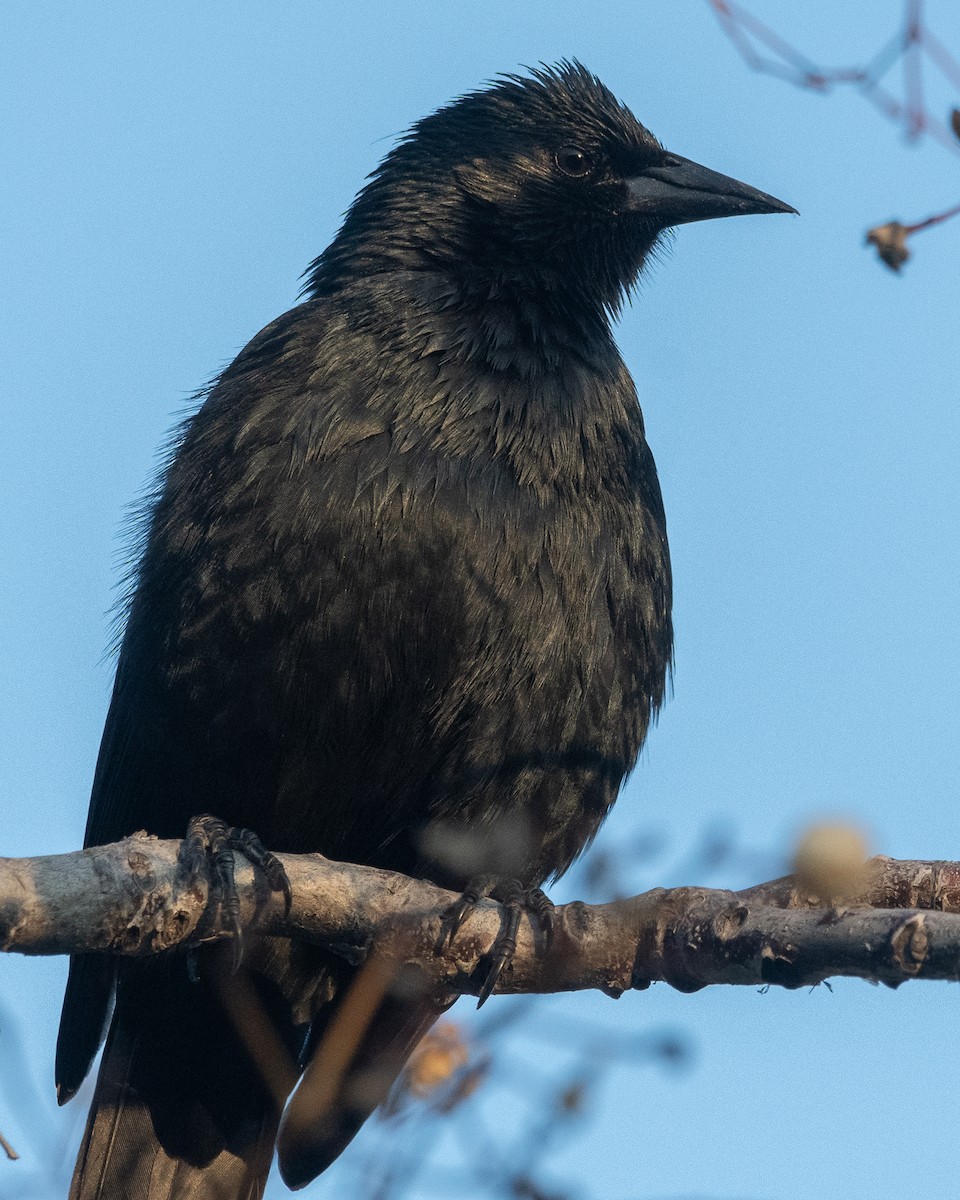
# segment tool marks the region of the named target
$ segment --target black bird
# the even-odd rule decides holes
[[[634,762],[664,695],[672,648],[670,567],[661,495],[633,384],[612,338],[611,321],[667,227],[720,216],[794,211],[776,199],[670,153],[579,63],[563,63],[468,94],[418,123],[372,174],[330,246],[310,267],[305,301],[258,334],[217,380],[183,428],[148,513],[93,790],[85,845],[108,843],[141,828],[176,838],[199,813],[255,830],[273,851],[308,852],[404,872],[464,891],[506,899],[512,922],[544,882],[563,873],[594,836]],[[442,1006],[427,997],[387,996],[346,1073],[328,1080],[329,1103],[316,1108],[317,1087],[301,1087],[280,1117],[300,1066],[321,1075],[329,1058],[323,1038],[355,968],[317,949],[272,938],[249,943],[237,975],[216,949],[142,964],[86,955],[72,960],[57,1052],[58,1097],[70,1098],[90,1068],[116,994],[108,1041],[71,1195],[76,1200],[260,1197],[279,1133],[280,1172],[294,1188],[308,1182],[341,1152]]]

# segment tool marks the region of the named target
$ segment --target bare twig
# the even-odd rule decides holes
[[[920,0],[905,0],[903,23],[867,64],[848,67],[828,67],[817,63],[734,0],[707,0],[722,29],[744,62],[753,70],[780,78],[798,87],[824,94],[836,86],[850,85],[887,117],[899,125],[910,140],[926,133],[951,152],[960,154],[960,146],[947,124],[930,112],[925,102],[924,66],[929,62],[952,85],[960,87],[960,63],[929,30],[924,23]],[[902,58],[903,62],[903,90],[900,99],[879,83]]]
[[[926,102],[925,65],[930,63],[953,87],[960,87],[960,64],[924,24],[921,0],[905,0],[903,24],[865,66],[830,68],[819,65],[734,0],[707,0],[724,32],[744,62],[753,70],[780,78],[796,86],[824,94],[837,85],[851,85],[886,117],[900,125],[907,139],[913,141],[927,134],[954,154],[960,154],[960,110],[953,109],[949,123],[932,114]],[[909,236],[960,215],[960,205],[942,211],[922,221],[905,224],[895,220],[871,228],[866,235],[867,243],[874,246],[883,263],[898,273],[911,256],[907,243]],[[880,82],[901,59],[903,76],[902,95],[899,99]]]

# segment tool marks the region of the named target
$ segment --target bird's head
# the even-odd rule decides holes
[[[505,76],[489,87],[464,96],[418,122],[384,160],[350,210],[337,240],[318,265],[346,256],[369,269],[428,269],[468,280],[473,287],[507,288],[535,300],[539,294],[565,294],[596,308],[615,309],[635,281],[649,253],[665,230],[682,223],[732,215],[796,211],[773,197],[669,152],[596,77],[576,62],[532,71],[529,76]]]

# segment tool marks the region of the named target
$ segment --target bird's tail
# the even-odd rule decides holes
[[[289,1011],[258,977],[205,966],[199,983],[190,981],[167,965],[139,969],[121,978],[117,1003],[69,1196],[70,1200],[258,1200],[263,1194],[283,1104],[296,1079],[296,1058],[303,1032],[290,1025]]]
[[[116,1005],[68,1200],[261,1200],[277,1137],[281,1176],[293,1188],[303,1187],[334,1161],[388,1092],[414,1047],[452,1001],[430,997],[374,954],[313,1023],[302,1078],[280,1123],[284,1105],[297,1080],[304,1027],[291,1024],[289,999],[257,973],[231,971],[227,954],[202,953],[199,982],[188,981],[182,962],[149,964],[121,972]]]
[[[434,998],[392,965],[375,954],[370,957],[322,1020],[314,1023],[303,1076],[284,1114],[277,1145],[280,1173],[289,1188],[298,1189],[309,1183],[340,1155],[375,1108],[384,1100],[417,1043],[452,1002],[449,998]]]

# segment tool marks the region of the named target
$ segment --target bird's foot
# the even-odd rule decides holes
[[[526,912],[531,924],[540,928],[547,948],[552,938],[554,925],[554,905],[540,888],[525,888],[518,880],[505,880],[483,875],[471,880],[457,901],[443,913],[443,930],[438,948],[442,950],[450,947],[464,922],[481,900],[489,898],[499,902],[503,910],[501,929],[489,953],[490,964],[478,997],[478,1008],[482,1006],[492,993],[505,968],[509,966],[516,950],[518,929],[522,914]]]
[[[265,848],[257,835],[250,830],[229,826],[222,820],[208,813],[191,818],[178,857],[179,864],[190,881],[205,875],[212,891],[218,895],[225,923],[233,945],[233,970],[237,971],[242,957],[243,945],[239,900],[235,879],[235,852],[239,851],[263,876],[271,891],[284,894],[285,909],[288,913],[292,900],[291,886],[285,870],[277,857]]]

